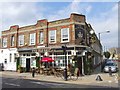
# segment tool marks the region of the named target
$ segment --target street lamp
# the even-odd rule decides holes
[[[109,33],[111,31],[104,31],[106,32],[102,32],[98,33],[99,40],[100,42],[100,35],[103,33]]]
[[[63,51],[65,55],[65,65],[64,74],[64,78],[66,82],[67,80],[67,59],[66,54],[67,54],[66,50],[67,48],[66,44],[63,46],[62,47]]]
[[[93,29],[91,29],[90,32],[91,35],[95,33]]]
[[[100,35],[103,33],[109,33],[111,31],[106,31],[104,32],[100,32],[98,33],[99,41],[100,43]],[[100,51],[100,55],[101,53],[103,51]],[[102,66],[101,69],[102,71]],[[102,45],[101,44],[101,46],[102,46]],[[102,60],[101,59],[101,61],[102,61]]]

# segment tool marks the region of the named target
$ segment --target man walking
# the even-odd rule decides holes
[[[112,76],[112,71],[110,66],[109,69],[109,76]]]
[[[35,68],[33,66],[32,71],[32,77],[35,77]]]

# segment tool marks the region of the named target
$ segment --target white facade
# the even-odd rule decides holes
[[[17,55],[17,49],[15,48],[10,48],[8,49],[0,49],[0,63],[3,63],[4,67],[4,70],[9,70],[16,71],[17,68],[15,67],[17,66],[16,63],[17,60],[15,58]]]

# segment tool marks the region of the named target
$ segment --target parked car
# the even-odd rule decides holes
[[[111,59],[107,59],[106,63],[113,63],[115,62]]]
[[[112,59],[104,59],[102,65],[102,71],[104,71],[104,66],[105,68],[106,63],[113,63]]]
[[[109,72],[109,67],[111,67],[111,71],[113,72],[117,72],[118,71],[118,67],[117,64],[116,64],[113,62],[108,62],[105,64],[104,71],[105,72]]]

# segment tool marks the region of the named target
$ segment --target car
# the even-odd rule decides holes
[[[111,71],[114,73],[118,71],[118,68],[117,64],[116,64],[113,62],[108,62],[105,64],[104,71],[105,72],[109,72],[109,68],[111,67]]]
[[[111,59],[109,59],[105,62],[108,63],[113,63],[115,62]]]

